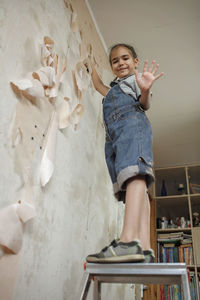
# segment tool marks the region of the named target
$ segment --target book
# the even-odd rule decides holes
[[[160,285],[159,293],[160,295],[160,300],[183,300],[182,292],[181,291],[181,287],[178,285]],[[190,288],[191,300],[196,300],[197,298],[197,287],[196,283],[195,276],[194,272],[189,272],[189,286]]]
[[[184,238],[181,242],[181,244],[189,244],[190,243],[191,245],[192,241],[192,238]]]
[[[157,241],[161,243],[168,244],[166,243],[173,244],[173,243],[176,244],[179,242],[181,244],[188,244],[192,242],[192,239],[191,234],[186,234],[183,232],[171,232],[173,233],[158,234],[158,236]]]
[[[179,262],[184,262],[188,265],[194,265],[193,252],[192,244],[178,245],[171,244],[171,246],[170,248],[168,242],[165,246],[165,244],[158,243],[157,245],[158,257],[158,262],[172,263]]]
[[[179,246],[183,248],[188,247],[192,247],[192,244],[190,243],[186,244],[182,244]]]
[[[192,237],[191,234],[187,234],[183,232],[172,232],[168,233],[160,233],[158,234],[158,238],[168,238],[166,239],[171,238],[178,238],[176,237],[190,238]]]
[[[183,299],[181,293],[181,289],[179,285],[160,285],[160,300],[166,300],[170,299],[177,300],[181,300]]]
[[[183,237],[179,237],[175,238],[167,238],[169,239],[165,238],[158,238],[157,240],[158,242],[162,242],[167,243],[167,242],[171,243],[175,243],[179,241],[182,241],[183,239]]]
[[[176,243],[172,243],[170,242],[168,243],[164,243],[163,246],[166,247],[175,247]]]

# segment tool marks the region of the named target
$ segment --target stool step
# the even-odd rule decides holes
[[[85,300],[90,286],[91,278],[93,278],[95,283],[94,288],[94,299],[101,300],[100,291],[101,287],[101,283],[129,283],[152,284],[176,284],[181,285],[182,289],[182,293],[185,300],[191,300],[190,293],[187,271],[186,264],[184,263],[154,263],[150,264],[140,263],[101,264],[87,263],[85,272],[88,276],[82,291],[80,300]]]

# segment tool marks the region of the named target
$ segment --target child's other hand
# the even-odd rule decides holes
[[[155,66],[155,61],[152,61],[151,65],[150,66],[148,70],[148,61],[146,60],[144,64],[143,72],[141,77],[140,77],[137,69],[134,70],[134,73],[136,77],[136,81],[141,91],[149,91],[152,86],[154,82],[155,81],[165,74],[163,72],[159,73],[161,74],[155,75],[158,70],[159,66],[159,64],[156,64]]]

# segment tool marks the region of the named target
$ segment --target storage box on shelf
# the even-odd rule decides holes
[[[200,300],[199,290],[200,268],[200,185],[200,165],[196,166],[180,166],[176,167],[155,169],[155,176],[156,180],[154,188],[155,205],[156,209],[157,257],[157,262],[186,262],[190,276],[190,284],[192,300]],[[179,299],[180,290],[175,286],[172,287],[160,286],[159,295],[159,299],[165,299],[163,295],[164,293],[166,297],[171,294],[171,299]]]

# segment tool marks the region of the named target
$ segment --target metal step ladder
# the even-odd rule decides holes
[[[101,300],[101,283],[120,283],[153,284],[166,284],[171,285],[176,284],[181,286],[183,298],[185,300],[191,300],[186,263],[154,263],[150,264],[138,263],[102,264],[87,263],[86,265],[81,288],[81,295],[80,300],[85,300],[87,297],[91,282],[92,278],[94,281],[93,300]]]

